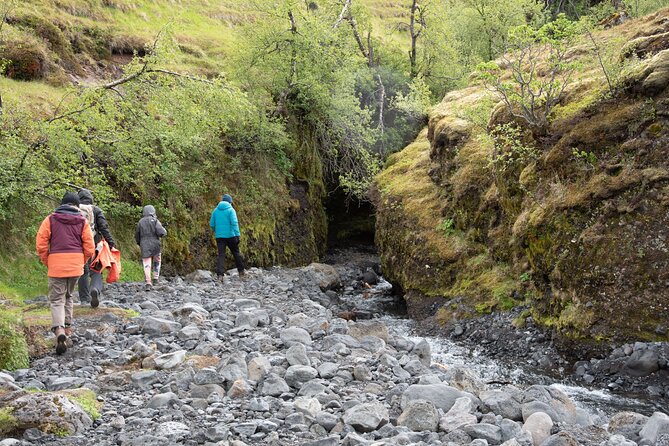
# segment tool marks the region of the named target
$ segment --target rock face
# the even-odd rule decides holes
[[[458,321],[477,315],[475,303],[491,302],[499,308],[517,291],[530,286],[541,296],[532,302],[533,310],[561,327],[557,334],[568,339],[669,340],[669,289],[662,273],[669,265],[669,202],[663,198],[669,181],[669,103],[667,96],[669,81],[669,33],[664,12],[645,19],[643,33],[632,31],[626,24],[606,32],[611,36],[625,36],[632,41],[621,57],[643,54],[643,59],[627,73],[613,99],[582,105],[593,79],[576,73],[560,102],[571,111],[556,117],[540,132],[522,120],[515,119],[503,102],[484,106],[485,86],[478,84],[447,94],[431,113],[427,130],[402,152],[392,155],[386,169],[377,176],[377,240],[385,276],[405,289],[409,311],[414,317],[432,316],[439,305],[439,321]],[[519,125],[525,148],[534,154],[530,158],[502,166],[488,162],[494,155],[513,156],[513,147],[483,143],[499,135],[508,124]],[[638,377],[657,370],[653,358],[645,357],[628,369]],[[573,59],[587,62],[594,54],[575,49]],[[482,125],[474,125],[479,112],[492,117]],[[452,296],[442,306],[430,296]],[[507,272],[526,271],[523,281]],[[560,185],[555,184],[553,173],[560,172]],[[625,153],[635,153],[634,163],[627,160]]]
[[[598,420],[599,425],[580,427],[588,421],[558,387],[538,385],[526,387],[488,385],[477,370],[467,365],[441,364],[431,342],[402,335],[396,326],[384,326],[385,319],[350,321],[336,317],[349,289],[372,293],[356,274],[341,266],[337,271],[347,287],[326,306],[322,304],[323,290],[310,274],[298,269],[249,270],[249,278],[228,278],[224,281],[184,281],[178,278],[164,281],[152,291],[150,303],[136,284],[113,284],[104,291],[108,303],[138,311],[141,315],[128,320],[108,314],[101,308],[97,319],[82,319],[65,356],[35,358],[30,369],[0,374],[0,432],[9,439],[42,446],[143,446],[148,445],[287,446],[397,445],[436,446],[472,445],[571,446],[574,438],[585,446],[630,446],[623,441],[662,445],[667,415],[658,413],[649,418],[632,412],[614,416],[605,430],[606,419]],[[74,402],[87,389],[96,389],[98,408],[94,399]],[[649,348],[639,343],[628,355]],[[30,393],[27,388],[43,390]]]

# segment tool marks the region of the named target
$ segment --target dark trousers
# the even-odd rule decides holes
[[[242,273],[244,270],[243,260],[239,251],[239,237],[233,237],[231,238],[216,238],[218,253],[216,272],[219,276],[223,275],[226,272],[225,265],[226,247],[228,247],[233,254],[238,272]]]
[[[95,272],[90,269],[90,259],[84,266],[84,272],[78,281],[78,286],[80,301],[85,302],[90,301],[90,289],[96,289],[100,295],[101,293],[103,285],[102,274]]]

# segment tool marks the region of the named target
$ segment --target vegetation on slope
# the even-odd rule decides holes
[[[516,298],[532,304],[534,317],[566,336],[596,339],[666,339],[668,313],[663,266],[667,261],[666,189],[668,180],[665,151],[668,142],[667,99],[669,79],[666,18],[669,10],[665,9],[642,20],[631,21],[608,31],[590,31],[576,38],[566,53],[565,64],[573,64],[573,77],[547,117],[547,126],[542,129],[522,116],[520,99],[504,103],[499,86],[519,88],[512,77],[513,52],[505,69],[499,70],[497,88],[475,81],[470,88],[448,94],[431,114],[428,134],[420,149],[412,146],[389,160],[387,170],[377,178],[380,194],[377,236],[386,272],[408,289],[442,297],[438,316],[443,320],[510,305]],[[425,160],[397,176],[396,166],[418,157]],[[552,59],[542,59],[536,67],[536,75],[547,76]],[[500,274],[475,277],[480,264],[487,264],[485,271],[499,270]],[[432,191],[412,194],[417,183]],[[438,274],[428,267],[439,265]]]

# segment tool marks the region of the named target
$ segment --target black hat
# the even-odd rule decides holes
[[[72,192],[66,192],[61,201],[61,205],[65,205],[69,204],[75,206],[79,206],[80,202],[80,200],[77,194]]]

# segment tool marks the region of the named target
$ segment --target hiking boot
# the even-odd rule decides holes
[[[67,338],[64,327],[58,327],[55,329],[56,343],[56,354],[61,355],[65,353],[67,349],[66,342]]]
[[[147,292],[152,290],[152,284],[147,282],[144,287],[144,291],[148,291]]]
[[[152,285],[158,285],[160,282],[159,278],[154,278],[152,281]]]
[[[90,304],[92,308],[97,308],[99,305],[99,290],[98,290],[94,288],[90,290],[90,298],[91,296]]]
[[[239,278],[243,280],[246,280],[248,277],[248,273],[247,275],[246,271],[240,271],[238,274]]]
[[[70,325],[66,325],[64,329],[64,332],[65,334],[68,338],[71,337],[74,331],[73,327]]]

